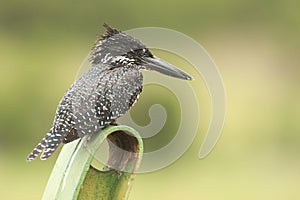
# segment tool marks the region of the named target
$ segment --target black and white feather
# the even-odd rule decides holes
[[[51,156],[61,143],[67,143],[82,137],[99,132],[106,126],[115,121],[117,118],[126,113],[137,100],[142,90],[143,77],[141,70],[155,70],[164,74],[189,81],[191,77],[168,63],[160,59],[153,56],[146,46],[136,39],[104,23],[106,29],[106,33],[100,36],[96,42],[90,54],[90,61],[93,66],[73,83],[64,95],[58,106],[52,127],[42,140],[33,150],[26,159],[29,161],[33,160],[41,154],[41,159],[44,160]]]

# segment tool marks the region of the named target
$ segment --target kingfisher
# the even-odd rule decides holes
[[[45,160],[52,155],[61,143],[68,143],[85,136],[100,132],[104,128],[110,124],[115,123],[116,119],[125,114],[134,104],[138,99],[143,87],[143,79],[142,70],[153,70],[169,76],[185,80],[192,80],[191,76],[163,60],[153,55],[147,47],[137,39],[105,23],[103,24],[107,32],[98,37],[90,53],[89,58],[91,65],[88,71],[79,77],[69,88],[64,95],[57,108],[52,127],[45,136],[32,151],[27,157],[27,161],[32,161],[41,154],[40,159]]]

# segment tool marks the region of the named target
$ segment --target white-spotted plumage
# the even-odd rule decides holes
[[[37,146],[34,148],[27,158],[28,161],[34,160],[41,153],[40,159],[44,160],[51,156],[61,143],[67,143],[84,136],[100,132],[102,128],[115,121],[117,118],[126,113],[137,100],[142,90],[142,86],[143,78],[141,70],[146,69],[147,62],[151,69],[155,64],[155,58],[147,48],[140,41],[105,24],[104,25],[107,30],[96,42],[90,54],[90,61],[93,66],[73,83],[64,95],[57,108],[53,124],[50,130]],[[183,72],[173,69],[173,73],[180,73],[172,76],[188,79]],[[161,70],[161,72],[166,74],[167,70]],[[161,59],[156,62],[161,64]]]
[[[137,99],[138,95],[142,90],[142,82],[143,78],[141,73],[138,69],[124,68],[115,68],[108,72],[104,71],[99,66],[94,66],[86,73],[77,80],[72,85],[65,94],[57,109],[53,125],[51,129],[28,157],[27,160],[30,161],[36,158],[42,152],[41,159],[44,160],[51,156],[61,142],[67,143],[85,135],[98,132],[104,127],[112,122],[113,120],[126,113]]]
[[[138,95],[142,89],[142,83],[143,77],[137,65],[133,63],[136,60],[132,57],[124,55],[133,49],[142,49],[146,47],[136,39],[106,25],[104,25],[107,29],[106,35],[104,33],[96,43],[91,53],[90,60],[93,66],[73,83],[67,91],[58,106],[53,124],[51,129],[36,147],[32,151],[27,158],[28,161],[34,160],[40,153],[42,161],[46,159],[56,150],[60,143],[67,143],[86,135],[96,133],[129,110],[131,106],[136,100]]]

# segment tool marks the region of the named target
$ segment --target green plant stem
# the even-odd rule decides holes
[[[98,134],[93,135],[85,145],[83,140],[73,142],[64,146],[57,160],[44,192],[43,199],[47,200],[56,199],[61,199],[65,200],[72,199],[101,199],[105,200],[112,199],[126,199],[128,196],[128,192],[130,189],[130,183],[134,172],[137,168],[139,164],[143,150],[143,143],[139,134],[133,129],[127,126],[121,126],[109,126],[103,130]],[[107,165],[108,171],[103,171],[95,169],[91,164],[95,153],[106,137],[109,141],[109,156]],[[119,148],[123,149],[120,154]],[[113,166],[114,170],[109,168]]]

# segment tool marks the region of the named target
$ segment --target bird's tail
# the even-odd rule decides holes
[[[29,161],[31,161],[35,159],[41,154],[40,158],[41,160],[45,160],[52,155],[62,141],[62,134],[58,133],[49,132],[39,143],[32,151],[28,156],[26,160]]]

